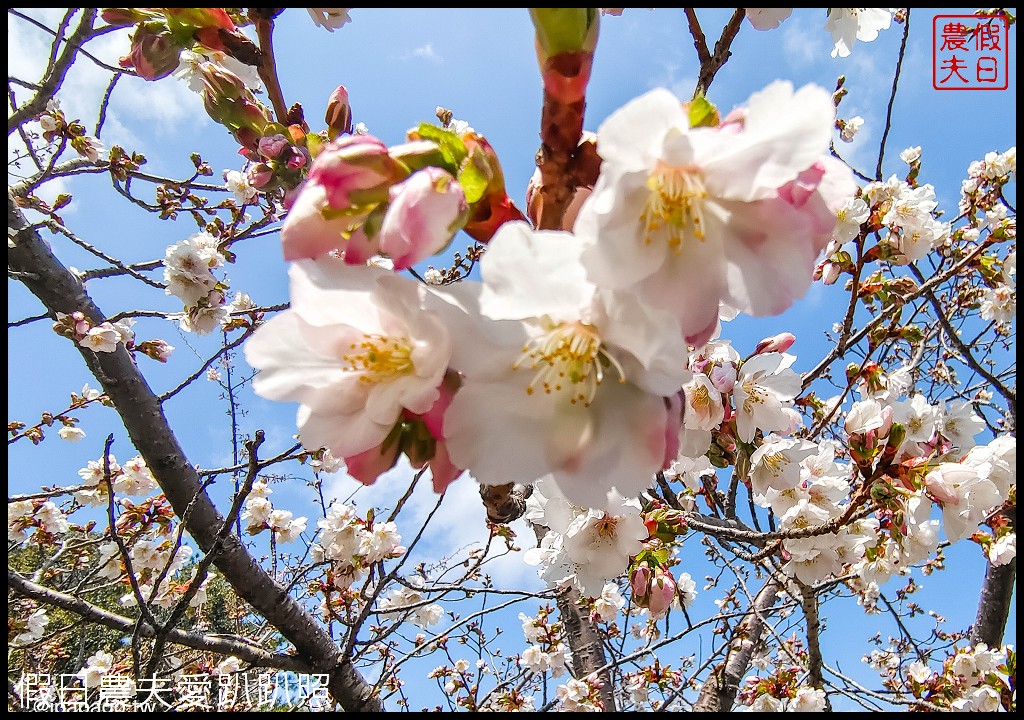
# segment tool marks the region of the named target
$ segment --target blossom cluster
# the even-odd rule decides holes
[[[521,667],[530,672],[539,674],[549,672],[554,679],[560,677],[568,672],[568,664],[571,660],[571,653],[563,641],[561,623],[548,621],[551,609],[545,605],[536,616],[528,616],[523,613],[519,614],[524,635],[529,645],[519,656],[519,663]]]
[[[264,482],[258,481],[253,484],[249,494],[246,499],[241,518],[246,524],[246,533],[253,535],[258,534],[267,529],[271,530],[276,542],[292,542],[306,529],[307,517],[294,518],[292,512],[285,510],[275,509],[268,496],[274,491]]]
[[[856,41],[869,42],[876,40],[880,31],[889,28],[895,15],[899,22],[901,15],[899,8],[828,8],[824,29],[830,33],[834,45],[830,56],[844,58],[850,56]],[[745,16],[754,28],[764,31],[776,28],[792,14],[793,8],[745,8]]]
[[[629,567],[634,601],[654,617],[693,600],[695,586],[687,574],[674,576],[669,548],[686,523],[643,495],[657,473],[683,482],[682,506],[691,510],[718,468],[741,464],[754,501],[779,519],[785,573],[811,584],[853,570],[866,605],[879,585],[937,550],[939,521],[930,518],[934,502],[942,509],[947,539],[964,539],[1008,497],[1010,481],[1000,475],[1012,438],[970,455],[982,422],[962,400],[932,407],[919,395],[902,400],[907,384],[869,364],[855,370],[860,399],[845,419],[851,463],[837,462],[846,449],[792,437],[803,421],[793,402],[802,390],[788,332],[766,339],[745,359],[720,335],[722,322],[741,312],[758,315],[782,313],[818,276],[828,285],[850,266],[843,246],[868,231],[883,231],[876,258],[911,263],[949,242],[950,226],[937,220],[934,189],[915,181],[921,153],[904,151],[912,175],[856,188],[849,169],[826,154],[836,117],[831,97],[821,89],[776,82],[721,120],[710,104],[682,104],[666,90],[652,90],[611,115],[593,138],[602,161],[600,174],[562,230],[538,230],[513,217],[495,225],[479,261],[480,281],[422,283],[394,274],[441,251],[460,227],[469,233],[487,189],[475,186],[470,162],[487,143],[473,131],[418,126],[405,145],[389,147],[372,136],[340,135],[316,155],[286,219],[281,239],[291,266],[291,307],[258,329],[245,348],[259,395],[298,403],[299,438],[305,447],[343,459],[350,475],[369,485],[405,454],[416,468],[430,464],[438,493],[465,470],[483,485],[534,484],[527,518],[547,533],[526,558],[553,587],[573,583],[584,598],[602,599],[607,583]],[[888,468],[897,480],[871,489],[873,498],[887,493],[881,517],[849,521],[847,510],[857,475]],[[1015,166],[1013,152],[979,164],[974,175],[1002,177]],[[1012,557],[1014,542],[1004,529],[986,540],[995,557]],[[339,577],[348,578],[360,567],[354,550],[345,547]],[[996,458],[980,471],[977,457]]]
[[[373,564],[401,556],[406,552],[396,525],[393,521],[376,522],[371,513],[362,518],[354,506],[336,502],[329,507],[324,519],[318,521],[319,536],[311,551],[314,561],[329,563],[325,593],[329,596],[332,592],[348,590],[354,583],[365,577],[368,570]],[[382,610],[395,609],[422,602],[420,587],[408,587],[385,602]],[[436,609],[421,609],[415,616],[416,621],[433,623],[440,619]]]
[[[389,257],[395,270],[411,266],[445,247],[459,226],[469,232],[477,212],[449,200],[453,191],[478,205],[491,187],[474,184],[471,160],[490,161],[485,142],[479,135],[418,127],[407,145],[390,149],[374,137],[340,136],[317,156],[287,218],[282,235],[286,258],[311,258],[292,265],[292,307],[256,332],[245,348],[249,362],[261,371],[254,383],[258,393],[277,400],[299,400],[299,438],[309,450],[327,446],[363,482],[372,481],[404,451],[418,468],[430,460],[439,490],[466,468],[483,485],[529,482],[550,476],[566,499],[578,506],[608,509],[614,497],[633,497],[676,458],[678,417],[669,408],[694,374],[684,366],[688,344],[700,348],[716,333],[722,304],[753,314],[779,313],[808,288],[816,256],[832,236],[837,211],[854,190],[851,173],[826,154],[835,111],[827,92],[810,86],[797,90],[782,82],[772,84],[723,121],[691,127],[690,114],[668,91],[656,90],[634,101],[608,119],[597,132],[602,171],[571,232],[536,230],[514,219],[497,227],[480,262],[481,280],[442,286],[424,285],[366,265],[378,253]],[[761,391],[752,371],[742,382],[745,435],[753,433],[753,417],[780,430],[792,426],[774,391]],[[687,428],[708,436],[717,419],[709,416]],[[437,156],[461,158],[462,166],[428,164]],[[391,215],[412,212],[394,223],[405,239],[390,235]]]

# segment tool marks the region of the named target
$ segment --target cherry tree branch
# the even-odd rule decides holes
[[[727,712],[731,709],[739,689],[739,684],[749,667],[757,641],[761,636],[766,614],[776,602],[780,588],[774,579],[768,581],[758,593],[745,618],[734,630],[725,661],[714,669],[702,687],[701,692],[693,708],[693,712]]]
[[[39,585],[23,577],[13,570],[8,569],[8,586],[15,592],[40,603],[60,608],[80,616],[83,620],[126,633],[137,632],[141,638],[148,639],[157,636],[157,628],[147,622],[121,616],[108,611],[81,598]],[[293,655],[272,653],[249,642],[216,635],[201,635],[171,628],[167,633],[167,639],[172,643],[198,650],[236,657],[256,667],[264,667],[298,671],[308,671],[310,666],[303,658]]]
[[[740,28],[745,15],[745,8],[736,8],[722,31],[720,38],[715,45],[714,52],[710,53],[702,31],[692,8],[684,8],[700,61],[700,68],[697,83],[694,92],[694,97],[705,95],[717,73],[731,56],[731,46]]]
[[[892,124],[892,114],[896,96],[898,83],[900,77],[902,64],[905,56],[910,24],[910,8],[906,8],[906,14],[903,34],[896,64],[890,96],[887,107],[886,119],[880,144],[876,168],[875,179],[881,181],[883,176],[883,162],[886,143]]]
[[[10,114],[8,122],[8,132],[9,136],[26,121],[42,112],[51,98],[55,95],[63,83],[65,77],[79,50],[80,45],[86,41],[92,34],[97,13],[97,8],[85,8],[77,28],[66,40],[63,51],[48,67],[35,95]]]
[[[178,517],[186,518],[187,530],[203,552],[211,552],[220,540],[218,532],[225,522],[201,484],[194,466],[190,463],[168,423],[157,398],[135,364],[131,354],[120,345],[114,352],[99,353],[74,345],[113,402],[136,449],[140,452]],[[315,671],[329,674],[328,688],[335,699],[348,711],[382,711],[381,701],[315,619],[258,564],[237,538],[232,535],[223,541],[215,565],[237,594],[283,634]],[[8,248],[9,267],[25,274],[22,280],[53,316],[80,311],[96,325],[105,318],[81,284],[56,258],[28,222],[9,193],[8,226],[13,246]]]

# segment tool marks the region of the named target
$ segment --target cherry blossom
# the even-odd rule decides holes
[[[744,8],[746,17],[752,26],[758,30],[764,31],[776,28],[792,14],[793,8]]]
[[[74,443],[86,438],[86,432],[80,428],[72,426],[63,426],[58,431],[58,436],[63,440]]]
[[[499,228],[481,262],[482,286],[455,289],[447,295],[452,305],[465,309],[461,316],[449,312],[449,324],[459,323],[466,328],[452,333],[458,339],[451,362],[464,378],[444,419],[444,431],[451,460],[486,485],[533,481],[550,474],[567,500],[588,507],[605,508],[613,489],[625,496],[637,494],[665,464],[666,397],[677,392],[689,374],[683,368],[686,350],[669,314],[641,306],[633,297],[602,291],[586,280],[579,262],[581,247],[568,232],[532,231],[526,223],[512,222]]]
[[[32,612],[25,622],[24,629],[20,633],[15,636],[11,642],[13,646],[22,646],[31,644],[40,640],[50,621],[44,608],[39,608]]]
[[[113,666],[114,660],[113,655],[104,651],[100,650],[88,658],[86,667],[80,670],[77,675],[82,681],[85,688],[93,688],[98,686],[103,676],[109,673]]]
[[[832,57],[848,57],[856,41],[869,42],[876,39],[880,30],[889,29],[896,8],[830,8],[824,29],[830,32],[835,45],[831,53]]]
[[[795,356],[784,353],[765,353],[753,357],[743,364],[733,391],[738,437],[745,442],[752,442],[757,429],[767,432],[782,431],[790,427],[790,418],[785,410],[800,390],[800,378],[790,367],[796,360]]]
[[[587,243],[582,258],[590,278],[602,287],[629,289],[649,304],[674,312],[684,336],[693,345],[702,345],[716,329],[720,301],[752,315],[780,314],[809,287],[816,257],[831,236],[838,208],[855,190],[850,169],[826,157],[835,113],[828,91],[809,85],[797,91],[787,82],[776,82],[750,97],[745,110],[736,113],[720,127],[691,127],[686,110],[672,93],[660,87],[632,101],[611,115],[599,128],[597,144],[603,163],[597,184],[580,211],[574,229]]]
[[[299,401],[298,424],[300,441],[309,449],[329,448],[334,456],[348,458],[382,445],[404,412],[427,413],[438,399],[451,351],[448,331],[434,313],[422,309],[417,282],[375,268],[347,266],[339,260],[326,258],[316,263],[305,261],[294,264],[291,270],[292,303],[290,309],[261,326],[245,346],[247,361],[261,371],[254,380],[255,392],[274,400]]]
[[[349,16],[350,8],[307,8],[310,17],[316,26],[321,27],[330,32],[342,27],[352,20]]]
[[[443,250],[468,217],[468,207],[463,189],[447,171],[437,167],[426,167],[390,188],[390,202],[380,230],[379,249],[393,261],[395,269],[406,269]]]

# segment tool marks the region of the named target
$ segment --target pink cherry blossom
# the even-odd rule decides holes
[[[745,110],[731,115],[722,127],[690,127],[686,110],[670,91],[658,88],[636,99],[611,115],[598,129],[598,151],[604,161],[597,184],[580,211],[574,228],[586,244],[582,259],[590,279],[601,287],[629,289],[645,302],[673,313],[687,342],[698,347],[716,332],[720,301],[751,315],[773,315],[785,311],[810,285],[817,256],[832,236],[838,210],[855,189],[850,169],[826,156],[835,116],[831,95],[821,87],[807,86],[795,92],[788,82],[776,82],[751,97]]]
[[[427,167],[415,173],[405,180],[393,186],[390,191],[390,202],[379,235],[379,251],[392,259],[396,270],[406,269],[445,249],[468,217],[468,207],[463,189],[447,171],[437,167]]]

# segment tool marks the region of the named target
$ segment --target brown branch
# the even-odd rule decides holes
[[[698,60],[702,66],[706,63],[711,63],[711,56],[706,39],[695,12],[694,8],[686,7],[683,9],[687,19],[689,31],[693,39],[695,49],[697,53]]]
[[[232,527],[236,521],[257,477],[259,463],[257,453],[265,438],[263,430],[257,430],[253,439],[246,441],[245,446],[248,452],[248,472],[243,488],[236,494],[231,507],[221,527],[217,544],[198,564],[188,587],[177,603],[170,616],[162,625],[157,632],[150,659],[145,672],[145,677],[152,677],[155,673],[165,645],[170,639],[168,635],[190,606],[192,600],[200,590],[207,577],[208,571],[223,545],[223,540],[231,534]]]
[[[203,552],[210,553],[219,541],[218,532],[225,522],[201,484],[195,467],[190,463],[168,423],[158,400],[135,364],[132,355],[121,346],[111,353],[99,353],[74,345],[113,402],[135,447],[141,454],[178,517],[186,518],[187,530]],[[225,540],[214,564],[238,594],[295,646],[298,655],[306,660],[315,673],[329,673],[328,689],[345,711],[383,711],[382,704],[317,621],[262,568],[233,534]],[[22,281],[53,315],[80,311],[96,325],[105,317],[78,280],[53,255],[9,195],[8,226],[13,245],[8,250],[9,267],[25,274]]]
[[[990,648],[999,648],[1002,644],[1010,608],[1016,587],[1016,558],[1001,566],[988,564],[980,595],[976,619],[970,631],[970,639],[972,644],[986,643]],[[1016,520],[1015,508],[1004,511],[1011,528],[1015,530]]]
[[[736,8],[723,30],[719,39],[716,43],[713,54],[709,55],[706,42],[698,24],[695,29],[696,17],[691,18],[691,35],[695,30],[698,34],[694,35],[694,39],[701,65],[694,93],[694,97],[705,95],[717,73],[728,60],[731,55],[730,47],[740,28],[745,15],[745,8]],[[686,8],[688,20],[693,13],[692,8]]]
[[[11,114],[8,121],[8,136],[24,122],[40,114],[61,86],[67,72],[74,60],[81,44],[87,40],[93,31],[98,8],[86,8],[74,33],[67,38],[64,49],[60,55],[48,68],[39,86],[38,92],[29,100]]]
[[[810,586],[796,579],[800,592],[800,602],[807,623],[806,628],[806,634],[808,657],[808,677],[807,684],[816,689],[823,689],[824,681],[822,673],[823,662],[820,643],[821,622],[820,621],[818,597]]]
[[[925,277],[915,264],[909,264],[910,270],[922,285],[922,290],[925,297],[935,310],[937,319],[945,331],[948,338],[957,349],[966,364],[975,372],[981,376],[996,389],[1006,402],[1007,406],[1007,411],[1012,419],[1013,427],[1016,428],[1015,401],[1015,391],[1006,386],[994,375],[985,368],[973,355],[970,348],[963,341],[956,330],[951,324],[941,304],[930,287],[926,288]]]
[[[802,387],[805,391],[812,382],[816,379],[836,360],[845,357],[845,351],[853,347],[894,312],[951,278],[967,267],[990,246],[996,242],[990,237],[975,248],[956,264],[941,274],[934,275],[918,288],[886,306],[859,330],[842,343],[837,343],[828,354],[810,371],[802,376]]]
[[[749,668],[752,657],[764,625],[764,615],[776,602],[780,588],[774,580],[769,580],[755,598],[746,617],[734,630],[726,660],[715,668],[704,683],[699,697],[693,707],[693,712],[726,712],[731,709],[739,689],[739,684]]]
[[[257,67],[258,73],[266,88],[278,122],[287,125],[288,121],[288,110],[278,78],[273,47],[273,39],[274,19],[255,12],[251,17],[256,28],[261,52],[260,61]]]
[[[905,56],[909,32],[910,8],[907,8],[903,32],[892,84],[891,91],[887,106],[886,119],[879,148],[879,154],[877,160],[875,180],[882,181],[882,171],[886,142],[892,126],[892,120],[893,108],[897,92],[898,83],[901,73],[902,64]]]
[[[150,624],[114,614],[81,598],[36,584],[9,569],[8,574],[8,587],[17,593],[40,603],[60,608],[80,616],[83,620],[126,633],[137,631],[141,638],[153,638],[158,631]],[[254,666],[301,671],[308,671],[310,665],[299,657],[292,655],[275,654],[252,644],[215,635],[200,635],[175,629],[168,632],[168,640],[175,644],[199,650],[235,657]]]

